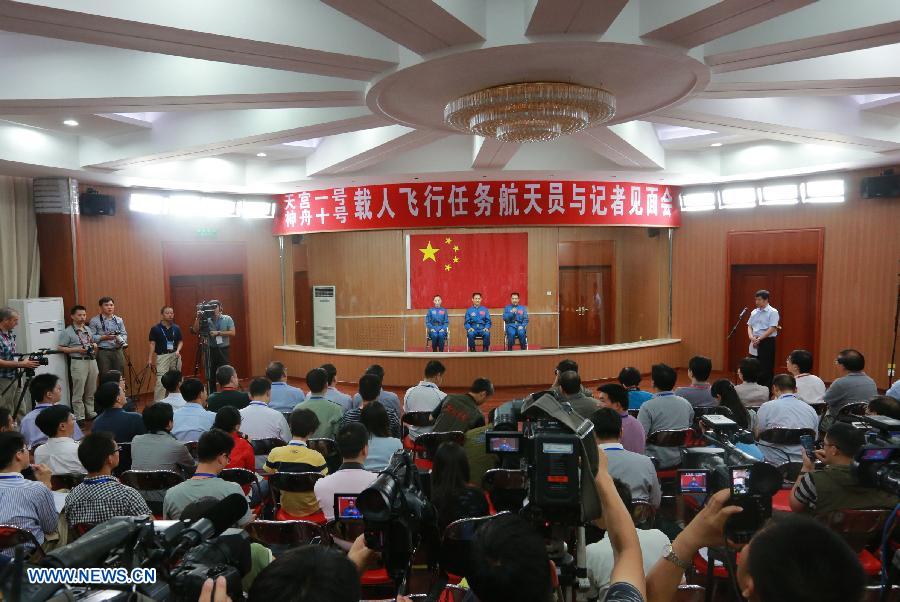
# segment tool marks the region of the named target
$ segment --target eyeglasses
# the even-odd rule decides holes
[[[123,449],[123,447],[121,446],[117,446],[112,453],[118,453],[122,451]]]

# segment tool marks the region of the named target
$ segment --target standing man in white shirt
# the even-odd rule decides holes
[[[825,385],[821,378],[811,373],[813,362],[813,355],[808,350],[798,349],[791,352],[786,361],[786,367],[789,373],[794,376],[797,388],[797,396],[809,404],[815,404],[823,402],[826,389]]]
[[[763,289],[756,292],[754,297],[756,307],[751,313],[747,323],[747,330],[750,341],[749,353],[759,359],[762,370],[757,382],[767,388],[771,386],[774,372],[775,350],[775,341],[780,319],[778,310],[769,305],[769,291]]]
[[[407,390],[404,396],[404,413],[415,412],[433,412],[447,395],[440,388],[446,368],[440,361],[432,360],[426,364],[424,372],[424,380]],[[409,426],[409,436],[414,441],[419,435],[433,431],[433,426]]]
[[[271,388],[271,382],[266,378],[257,377],[252,380],[249,387],[249,392],[251,400],[248,406],[240,410],[241,418],[241,430],[249,440],[256,440],[277,438],[287,443],[292,439],[292,434],[284,415],[280,412],[269,407]]]
[[[39,413],[35,420],[35,424],[48,438],[43,444],[35,449],[35,463],[47,465],[52,474],[83,474],[87,472],[80,462],[78,455],[78,445],[73,438],[76,426],[74,414],[66,405],[56,404]]]

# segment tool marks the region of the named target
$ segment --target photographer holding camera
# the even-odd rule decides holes
[[[218,367],[230,364],[230,348],[231,338],[236,336],[235,323],[231,316],[223,313],[223,307],[221,302],[217,300],[210,300],[207,305],[215,306],[212,316],[208,316],[205,311],[201,310],[197,312],[191,331],[196,334],[206,335],[209,352],[209,364],[206,371],[208,375],[215,375]],[[208,385],[211,393],[215,391],[215,384],[213,378],[209,378]]]
[[[71,324],[60,333],[58,340],[58,350],[66,354],[71,362],[69,367],[72,383],[71,403],[78,421],[95,418],[96,414],[94,410],[94,395],[96,391],[99,372],[94,355],[96,348],[94,340],[94,332],[86,325],[87,317],[86,307],[79,305],[74,305],[70,312]]]
[[[101,375],[110,370],[116,370],[123,374],[125,373],[125,366],[124,349],[128,344],[128,336],[123,319],[115,314],[115,303],[112,297],[104,296],[99,299],[98,304],[101,312],[90,320],[89,325],[94,334],[94,341],[98,344],[97,357],[98,370]]]
[[[16,337],[12,332],[19,320],[18,312],[7,307],[0,309],[0,406],[9,410],[12,415],[15,411],[16,404],[20,391],[19,387],[13,385],[17,378],[16,369],[27,369],[34,370],[40,365],[36,360],[21,358],[16,360]],[[24,414],[24,404],[20,408],[19,415]]]

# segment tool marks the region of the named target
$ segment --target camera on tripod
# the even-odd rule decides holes
[[[857,453],[851,466],[851,475],[861,486],[880,489],[894,495],[900,495],[900,446],[897,441],[900,437],[900,421],[884,416],[857,416],[867,431],[867,444]]]
[[[22,360],[35,361],[41,366],[45,366],[49,365],[49,360],[48,355],[60,354],[61,352],[57,350],[46,348],[41,348],[34,352],[19,354],[17,353],[12,355]],[[25,369],[27,373],[33,373],[33,369]]]
[[[200,330],[199,335],[208,336],[210,331],[210,320],[214,319],[216,310],[221,306],[218,300],[204,300],[196,305],[196,313],[199,323]]]

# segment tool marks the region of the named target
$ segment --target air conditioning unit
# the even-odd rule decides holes
[[[17,353],[30,353],[45,348],[57,350],[59,333],[65,328],[63,298],[53,298],[9,299],[8,306],[19,313],[19,322],[13,333],[17,336]],[[68,375],[66,360],[63,354],[47,355],[48,365],[37,368],[35,374],[52,373],[58,375],[63,390],[62,399],[64,404],[71,406],[69,394]],[[29,412],[32,407],[30,397],[26,392],[23,404]]]
[[[336,299],[335,286],[330,285],[312,287],[313,317],[313,345],[317,347],[336,348]]]

